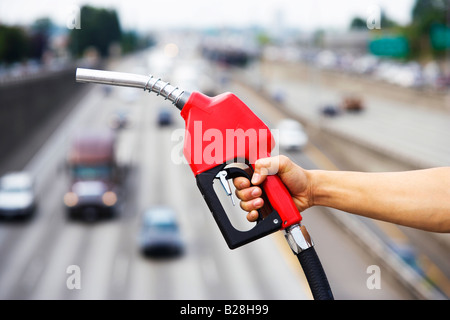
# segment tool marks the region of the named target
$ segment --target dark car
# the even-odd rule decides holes
[[[139,238],[140,249],[142,254],[146,256],[161,257],[169,257],[178,256],[182,254],[184,250],[183,242],[180,233],[175,213],[170,207],[164,206],[157,206],[147,209],[144,213],[142,219],[142,223]]]
[[[36,200],[34,190],[34,182],[32,177],[28,173],[22,172],[11,172],[0,178],[0,216],[10,219],[19,218],[30,218],[34,213],[36,206]]]
[[[109,127],[114,130],[118,130],[127,128],[129,125],[129,117],[128,112],[122,111],[117,111],[112,114],[111,115],[109,119]]]
[[[172,115],[171,111],[165,108],[161,108],[159,111],[158,116],[158,125],[161,126],[167,126],[171,125],[173,121],[172,119]]]
[[[348,112],[356,113],[360,112],[364,110],[364,104],[361,98],[354,96],[349,95],[349,96],[344,97],[343,101],[342,102],[342,109]]]
[[[340,110],[339,106],[331,105],[333,104],[327,104],[321,109],[321,113],[323,116],[330,117],[334,117],[339,115],[341,110]]]

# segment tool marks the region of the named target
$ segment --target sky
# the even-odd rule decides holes
[[[66,22],[73,14],[72,8],[87,4],[98,7],[113,8],[117,10],[123,28],[144,31],[177,27],[241,27],[258,25],[270,28],[276,26],[291,27],[309,31],[319,28],[326,29],[343,29],[347,28],[352,18],[358,16],[365,18],[369,17],[374,6],[382,8],[390,18],[402,24],[408,23],[414,0],[243,0],[192,0],[186,1],[176,0],[46,0],[0,0],[0,23],[9,24],[28,24],[38,18],[48,17],[61,26],[66,26]],[[81,29],[83,23],[81,19]]]

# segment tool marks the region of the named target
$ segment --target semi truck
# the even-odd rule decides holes
[[[67,159],[67,166],[69,178],[69,187],[67,192],[64,196],[64,203],[67,209],[68,218],[73,219],[77,218],[87,220],[94,220],[105,217],[114,217],[117,212],[118,196],[120,181],[120,170],[116,160],[115,149],[116,137],[115,133],[109,130],[83,130],[74,135]]]

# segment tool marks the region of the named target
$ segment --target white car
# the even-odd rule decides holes
[[[28,173],[22,172],[11,172],[0,178],[0,215],[6,218],[24,218],[31,217],[35,210],[36,206],[36,201],[34,191],[34,186],[33,178]]]
[[[277,127],[278,131],[278,145],[280,148],[280,150],[293,151],[302,151],[306,145],[308,141],[308,137],[304,130],[302,125],[298,121],[291,119],[285,119],[280,121]]]
[[[141,230],[139,236],[140,250],[143,255],[149,257],[176,257],[182,255],[184,251],[184,246],[175,213],[170,207],[164,206],[153,206],[145,211],[142,218]]]

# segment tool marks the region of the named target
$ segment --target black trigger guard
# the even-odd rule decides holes
[[[281,229],[282,221],[278,213],[274,210],[266,218],[262,220],[252,228],[246,231],[241,231],[234,228],[229,219],[214,189],[213,184],[214,180],[219,172],[223,170],[227,170],[227,178],[231,178],[241,176],[245,171],[239,168],[230,167],[225,169],[226,164],[221,164],[206,171],[198,174],[196,176],[197,185],[203,196],[226,242],[230,249],[234,249]]]
[[[238,167],[229,167],[224,169],[227,173],[227,179],[233,179],[239,177],[243,177],[247,178],[250,182],[251,184],[251,178],[250,176],[245,170]],[[258,223],[263,220],[262,214],[260,210],[258,208],[257,213],[258,211],[258,217],[256,221],[256,223]]]

